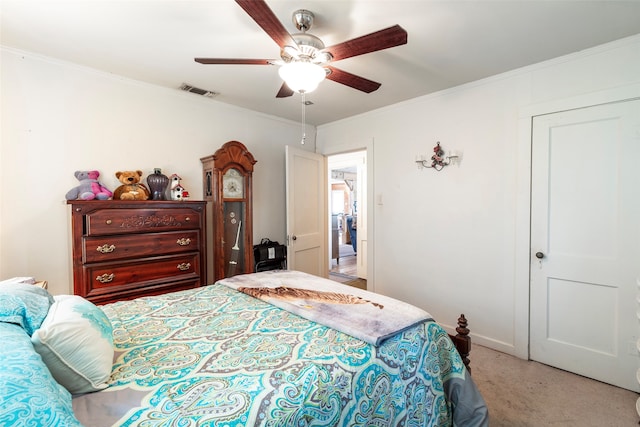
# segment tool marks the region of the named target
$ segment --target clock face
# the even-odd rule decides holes
[[[235,169],[229,169],[223,176],[223,198],[240,198],[244,197],[244,177]]]

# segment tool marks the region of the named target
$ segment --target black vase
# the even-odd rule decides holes
[[[169,183],[169,179],[166,175],[162,174],[160,168],[155,168],[153,174],[147,176],[147,183],[151,192],[151,200],[165,200],[165,192]]]

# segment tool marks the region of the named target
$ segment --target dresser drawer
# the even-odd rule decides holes
[[[173,208],[175,209],[124,209],[98,210],[90,213],[85,216],[86,235],[91,236],[116,234],[131,233],[139,233],[188,229],[196,229],[200,228],[201,214],[190,209]]]
[[[111,303],[123,300],[128,300],[144,296],[156,295],[200,287],[201,285],[199,278],[192,278],[188,277],[181,280],[168,282],[164,281],[156,281],[136,284],[138,286],[123,286],[113,289],[105,288],[93,289],[87,294],[86,299],[98,305]]]
[[[198,251],[200,247],[200,235],[199,230],[189,230],[187,231],[165,232],[158,233],[123,235],[113,235],[90,237],[83,238],[83,263],[91,263],[133,258],[147,257],[160,254],[164,255]]]
[[[128,262],[107,263],[94,265],[88,265],[84,267],[85,272],[91,289],[119,287],[124,286],[136,286],[136,283],[157,280],[163,280],[167,281],[176,279],[177,276],[199,276],[199,253],[190,254],[165,257],[157,257],[144,260],[136,260],[133,266]]]

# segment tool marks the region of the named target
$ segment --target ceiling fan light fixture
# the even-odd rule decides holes
[[[324,68],[319,65],[313,63],[302,61],[290,62],[280,67],[279,72],[280,76],[291,90],[301,93],[309,93],[316,89],[321,81],[325,79],[326,75]]]

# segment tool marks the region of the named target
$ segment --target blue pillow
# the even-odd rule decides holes
[[[31,336],[35,330],[39,328],[47,315],[50,307],[54,301],[53,297],[44,289],[30,284],[13,283],[0,285],[0,322],[16,324],[20,326]]]
[[[0,390],[2,390],[0,398],[0,426],[51,426],[82,427],[73,412],[71,395],[66,389],[56,382],[39,355],[35,351],[27,334],[20,326],[13,324],[0,322],[0,336],[2,340],[2,351],[0,351]]]

